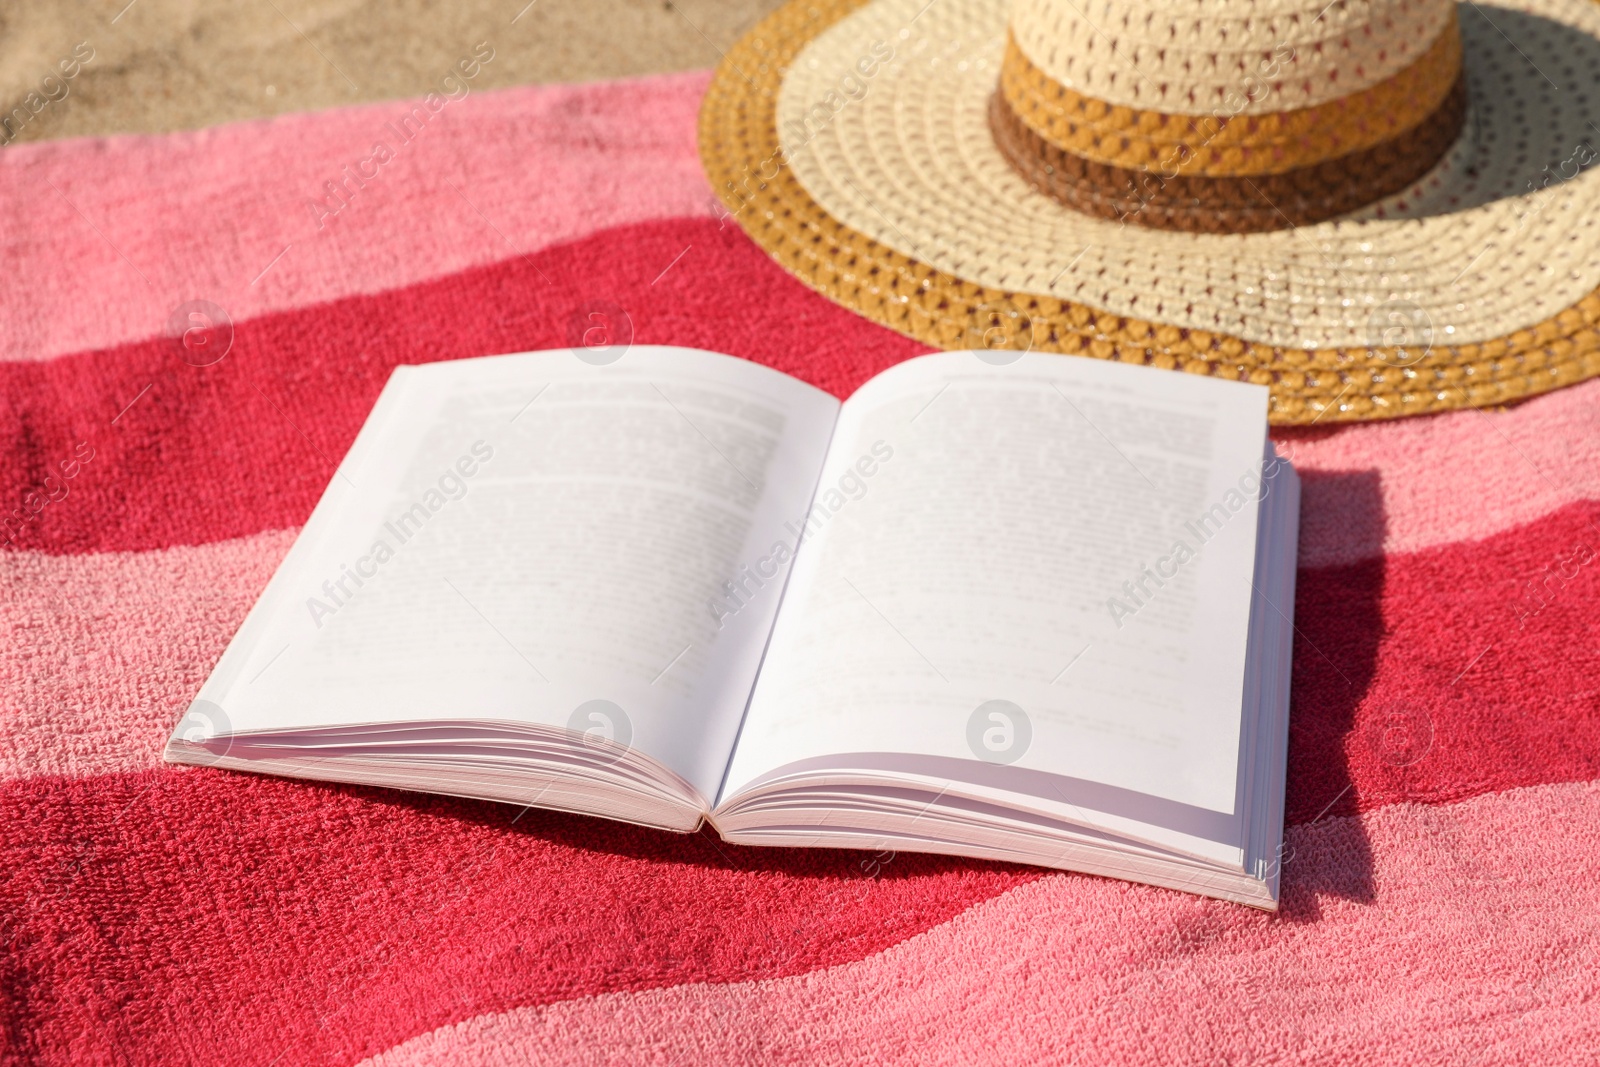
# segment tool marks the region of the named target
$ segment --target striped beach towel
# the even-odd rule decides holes
[[[1304,478],[1282,911],[1275,915],[1179,893],[1067,873],[904,854],[754,849],[511,806],[162,765],[162,744],[307,517],[395,365],[564,346],[591,309],[623,310],[635,341],[716,349],[771,365],[839,395],[923,347],[832,305],[770,263],[715,203],[695,153],[695,116],[708,76],[700,73],[363,106],[172,134],[12,145],[0,161],[0,774],[0,1059],[20,1063],[440,1064],[579,1063],[1594,1063],[1600,1022],[1600,379],[1499,410],[1274,434]],[[204,359],[175,338],[199,320],[217,326]]]

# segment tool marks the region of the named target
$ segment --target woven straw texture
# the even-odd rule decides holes
[[[1600,9],[1587,0],[1530,0],[1499,19],[1516,18],[1519,46],[1485,17],[1461,25],[1473,116],[1466,136],[1436,172],[1369,212],[1376,221],[1330,223],[1271,234],[1217,236],[1155,233],[1082,215],[1029,188],[994,145],[986,110],[998,80],[1007,31],[1007,5],[986,0],[849,2],[786,5],[731,50],[713,82],[701,115],[701,153],[716,190],[747,231],[786,267],[834,300],[916,338],[947,348],[1005,345],[1088,355],[1254,381],[1273,388],[1272,421],[1287,424],[1381,418],[1508,402],[1600,374],[1600,234],[1582,222],[1600,212],[1600,195],[1582,139],[1593,108],[1583,94],[1551,94],[1539,70],[1560,70],[1573,85],[1600,82]]]
[[[1256,69],[1261,59],[1282,45],[1292,48],[1296,58],[1274,101],[1256,101],[1242,109],[1248,114],[1314,106],[1384,82],[1412,64],[1436,38],[1455,8],[1449,0],[1332,0],[1186,0],[1177,4],[1157,0],[1017,0],[1011,22],[1021,49],[1051,79],[1083,94],[1118,105],[1177,113],[1208,114],[1236,92],[1240,78]]]

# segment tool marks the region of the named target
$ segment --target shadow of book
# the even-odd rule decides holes
[[[1354,764],[1370,762],[1352,746],[1393,744],[1398,759],[1405,755],[1400,735],[1360,729],[1357,717],[1374,679],[1385,628],[1382,613],[1387,558],[1382,553],[1384,517],[1379,474],[1375,471],[1331,472],[1303,471],[1305,508],[1337,509],[1338,537],[1353,550],[1371,554],[1353,563],[1301,568],[1296,593],[1296,628],[1291,698],[1285,829],[1360,811],[1361,790]],[[1371,851],[1365,834],[1356,822],[1350,834],[1342,835],[1337,862],[1311,862],[1315,857],[1287,853],[1284,858],[1284,915],[1293,919],[1317,919],[1316,898],[1322,894],[1363,903],[1373,900]]]

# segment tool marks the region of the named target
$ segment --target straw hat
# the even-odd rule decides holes
[[[718,196],[749,234],[804,282],[859,313],[939,348],[1033,348],[1161,366],[1269,384],[1274,423],[1373,419],[1508,402],[1600,374],[1600,24],[1596,0],[1510,0],[1514,7],[1399,0],[791,0],[738,43],[719,66],[700,114],[701,155]]]

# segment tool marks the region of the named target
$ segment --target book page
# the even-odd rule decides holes
[[[844,405],[795,572],[722,795],[788,764],[849,754],[908,754],[1005,764],[1108,785],[1218,812],[1234,811],[1267,389],[1092,360],[1031,353],[1004,367],[970,353],[944,353],[903,363],[871,381]]]
[[[221,706],[235,732],[292,730],[357,723],[490,720],[600,730],[663,763],[710,798],[721,778],[776,611],[796,535],[785,529],[810,501],[838,408],[837,400],[801,382],[744,360],[689,350],[635,346],[612,365],[592,366],[566,351],[440,363],[398,370],[323,501],[201,696]]]

